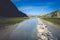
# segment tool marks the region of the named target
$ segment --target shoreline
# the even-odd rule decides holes
[[[39,39],[37,40],[49,40],[47,39],[52,40],[57,40],[57,38],[55,38],[52,34],[47,28],[46,26],[40,18],[37,18],[38,21],[37,30],[38,31],[37,36]],[[48,35],[49,35],[49,36],[48,37]]]

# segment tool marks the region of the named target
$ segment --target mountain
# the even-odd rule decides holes
[[[12,0],[0,0],[0,17],[27,17],[27,15],[17,9],[15,5],[10,1]]]
[[[44,15],[44,17],[49,18],[60,18],[60,10],[57,10],[48,14]]]

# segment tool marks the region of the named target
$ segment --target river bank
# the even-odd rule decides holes
[[[60,40],[60,33],[59,35],[60,31],[60,25],[55,24],[46,20],[42,19],[43,23],[47,25],[48,30],[51,31],[54,36],[57,37],[58,40]]]
[[[55,24],[60,25],[60,18],[41,18],[45,20],[46,20]]]
[[[14,17],[16,18],[0,18],[0,27],[11,25],[21,22],[27,19],[28,19],[28,17],[24,18]]]
[[[38,33],[37,31],[37,36],[39,39],[37,40],[57,40],[57,39],[48,28],[46,24],[44,23],[42,19],[38,18],[37,17],[38,21],[37,29]]]

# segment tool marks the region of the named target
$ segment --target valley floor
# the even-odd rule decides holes
[[[23,21],[24,20],[28,19],[28,17],[24,18],[17,17],[15,18],[0,18],[0,27],[9,25],[18,23]]]
[[[43,18],[43,19],[53,23],[59,25],[60,25],[60,18]]]

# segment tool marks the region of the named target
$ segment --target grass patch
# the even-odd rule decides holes
[[[27,18],[0,18],[0,24],[13,24],[18,23],[26,19],[29,19]]]
[[[42,18],[45,20],[52,22],[52,23],[60,25],[60,18]]]

